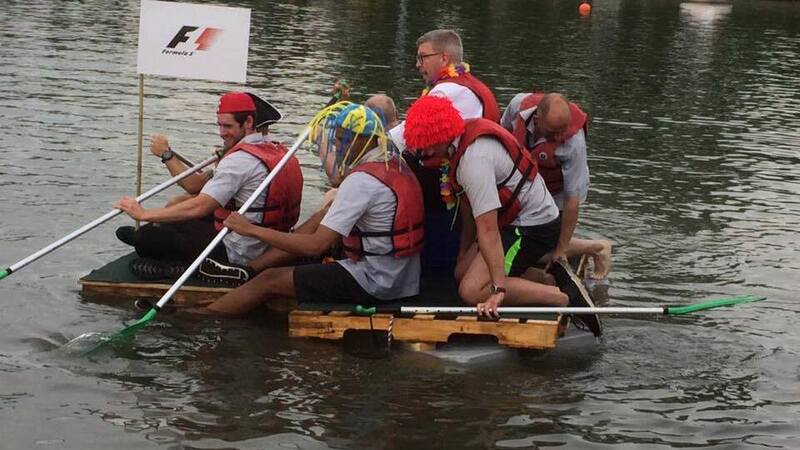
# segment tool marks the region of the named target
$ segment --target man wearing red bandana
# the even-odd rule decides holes
[[[449,99],[430,94],[417,100],[408,111],[404,136],[409,148],[417,149],[417,155],[427,167],[448,165],[450,191],[455,195],[462,222],[461,239],[455,274],[460,297],[467,303],[476,305],[479,314],[496,317],[499,305],[540,305],[563,306],[569,304],[580,304],[580,300],[570,298],[557,287],[535,282],[520,276],[543,256],[556,248],[560,230],[559,212],[535,164],[526,151],[509,132],[496,123],[482,118],[464,121]],[[515,251],[511,248],[521,235],[520,245]]]
[[[114,205],[134,219],[149,223],[134,231],[131,226],[121,228],[116,232],[122,241],[134,246],[141,259],[131,264],[131,271],[145,279],[173,278],[181,275],[185,268],[212,240],[230,211],[236,211],[251,195],[286,151],[282,144],[266,140],[260,129],[280,118],[280,113],[265,101],[245,92],[230,92],[220,98],[216,116],[224,151],[213,173],[196,174],[187,178],[181,186],[190,194],[161,208],[144,209],[134,198],[124,197]],[[297,158],[291,158],[266,191],[259,197],[246,214],[248,219],[265,227],[287,230],[294,226],[299,214],[303,179]],[[263,253],[267,246],[257,239],[230,232],[223,241],[211,254],[216,261],[243,263]],[[164,139],[156,137],[151,145],[153,153],[159,148],[161,159],[173,175],[188,169],[183,163],[177,160]],[[267,105],[274,111],[273,118],[269,119],[259,113]]]

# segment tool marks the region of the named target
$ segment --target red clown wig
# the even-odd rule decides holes
[[[450,142],[465,131],[465,123],[460,114],[454,107],[448,98],[435,95],[426,95],[413,103],[407,113],[404,131],[404,137],[407,147],[413,150],[419,150]]]

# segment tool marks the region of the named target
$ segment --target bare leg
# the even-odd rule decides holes
[[[545,270],[533,267],[529,267],[524,273],[519,276],[522,278],[534,282],[552,286],[556,285],[554,277],[550,274],[548,274]]]
[[[266,270],[251,280],[235,289],[204,308],[190,308],[187,312],[198,314],[236,316],[245,314],[261,304],[277,298],[295,298],[294,281],[294,267],[281,267]]]
[[[543,284],[516,277],[506,277],[506,291],[502,305],[509,306],[532,305],[551,306],[566,306],[569,298],[556,287]],[[481,254],[477,252],[459,284],[459,295],[465,303],[475,305],[484,301],[489,297],[490,278],[488,268]]]
[[[454,276],[457,282],[461,282],[462,279],[472,261],[479,252],[478,243],[473,243],[466,251],[457,258],[456,265],[454,271]]]
[[[612,265],[611,254],[612,245],[610,241],[605,239],[595,240],[591,240],[572,238],[565,253],[569,257],[586,254],[591,256],[593,263],[593,272],[591,278],[596,279],[603,279],[607,277]]]

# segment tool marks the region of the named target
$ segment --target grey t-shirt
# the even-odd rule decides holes
[[[330,208],[322,220],[321,224],[343,236],[348,236],[355,225],[363,232],[388,231],[391,227],[396,207],[396,200],[391,190],[374,176],[358,171],[346,177],[342,183]],[[412,256],[399,258],[389,255],[365,255],[358,262],[347,259],[338,261],[354,278],[363,289],[376,298],[388,300],[412,296],[419,294],[420,259],[418,254]],[[363,249],[372,253],[385,254],[392,250],[391,237],[362,237]]]
[[[480,137],[467,148],[459,163],[456,173],[457,181],[463,188],[472,208],[473,217],[477,217],[487,212],[501,207],[497,185],[507,178],[513,169],[513,174],[505,186],[513,191],[523,179],[521,173],[514,168],[513,161],[499,141],[490,137]],[[537,175],[533,182],[525,181],[518,195],[521,210],[517,218],[510,224],[520,226],[531,226],[545,224],[557,218],[560,213],[541,176]],[[457,148],[459,139],[452,144]]]
[[[554,199],[559,209],[563,209],[564,197],[579,196],[581,203],[587,199],[590,175],[587,161],[586,138],[583,130],[581,130],[557,147],[555,151],[555,156],[561,167],[564,183],[563,191],[555,196]],[[501,126],[512,132],[518,113],[527,124],[528,138],[527,147],[531,148],[541,140],[534,142],[535,120],[528,120],[536,113],[537,107],[527,109],[520,112],[520,105],[527,93],[520,93],[515,96],[508,105],[501,118]]]
[[[238,208],[245,203],[268,174],[267,168],[258,158],[243,151],[239,151],[222,159],[216,168],[212,177],[204,186],[200,192],[214,198],[223,208],[233,198]],[[262,254],[268,248],[267,244],[255,238],[243,236],[230,231],[223,240],[229,260],[235,263],[244,264]],[[259,132],[245,136],[241,143],[258,144],[264,142],[264,138]],[[255,223],[261,222],[263,212],[252,212],[244,214],[248,220]],[[251,206],[256,208],[263,207],[266,196],[266,189]]]

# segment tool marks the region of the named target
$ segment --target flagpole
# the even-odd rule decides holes
[[[143,104],[144,98],[144,73],[139,73],[139,107],[138,130],[138,152],[137,163],[136,186],[136,196],[141,195],[142,183],[143,155],[143,116],[144,108]],[[136,228],[139,229],[139,222],[137,219],[136,224]]]

